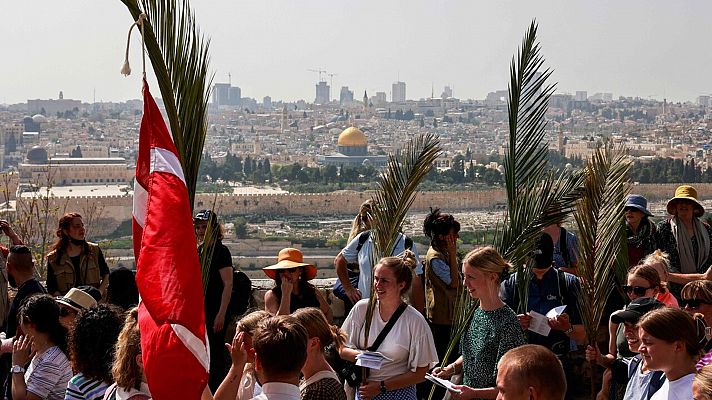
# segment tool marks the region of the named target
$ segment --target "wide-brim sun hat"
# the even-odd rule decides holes
[[[305,263],[303,259],[303,254],[299,249],[293,248],[286,248],[279,251],[277,263],[263,268],[266,275],[272,279],[275,279],[280,270],[289,269],[299,267],[303,267],[303,275],[305,280],[310,280],[315,278],[317,273],[316,267],[308,263]]]
[[[695,217],[701,217],[705,213],[705,209],[699,201],[697,192],[695,188],[689,185],[682,185],[676,188],[674,197],[669,200],[666,207],[668,214],[672,215],[676,215],[676,204],[680,201],[687,201],[693,204],[693,213]]]
[[[647,200],[643,195],[632,194],[627,197],[625,207],[623,208],[627,208],[631,207],[636,209],[642,212],[648,216],[654,216],[647,208]]]
[[[72,288],[63,296],[58,297],[54,300],[63,305],[67,306],[77,311],[97,306],[97,302],[93,296],[80,289],[76,288]]]

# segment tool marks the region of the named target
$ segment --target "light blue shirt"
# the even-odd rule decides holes
[[[431,268],[434,274],[443,281],[446,285],[450,285],[452,283],[452,279],[449,264],[443,260],[438,258],[433,258],[430,263]]]
[[[373,252],[373,248],[374,244],[371,236],[365,241],[360,251],[357,251],[359,237],[366,232],[362,232],[353,239],[348,244],[341,252],[347,263],[354,263],[358,262],[360,272],[358,288],[361,293],[363,299],[370,297],[371,283],[371,256]],[[397,255],[405,252],[405,235],[400,233],[391,255]],[[416,265],[415,272],[418,276],[423,274],[423,267],[420,261],[418,251],[414,242],[411,251],[416,255]]]

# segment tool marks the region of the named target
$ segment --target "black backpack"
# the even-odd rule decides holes
[[[234,317],[238,317],[244,314],[248,308],[251,295],[252,285],[251,281],[247,275],[238,269],[233,267],[233,283],[230,301],[228,307],[228,315]]]

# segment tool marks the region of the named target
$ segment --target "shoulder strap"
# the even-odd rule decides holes
[[[568,289],[566,281],[565,272],[558,269],[556,269],[557,273],[559,291],[560,297],[561,295],[563,305],[567,305]]]
[[[368,347],[367,351],[376,351],[387,335],[407,307],[406,303],[402,302],[388,321],[386,325],[383,329],[379,334],[376,339],[372,345]]]
[[[567,233],[566,229],[560,226],[559,249],[560,251],[565,263],[565,267],[571,267],[571,262],[569,252],[568,253]]]
[[[412,250],[413,246],[413,240],[409,236],[405,236],[404,248],[407,250]]]
[[[364,244],[368,239],[370,236],[370,230],[362,232],[359,236],[358,240],[358,244],[356,250],[357,254],[359,253]]]

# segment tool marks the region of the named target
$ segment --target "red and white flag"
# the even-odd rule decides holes
[[[139,153],[137,159],[133,209],[133,240],[137,271],[136,279],[141,299],[139,307],[139,322],[144,369],[152,396],[156,400],[199,399],[208,379],[209,363],[205,325],[203,292],[200,267],[187,189],[178,153],[159,110],[144,78],[143,85],[144,110],[139,133]]]

